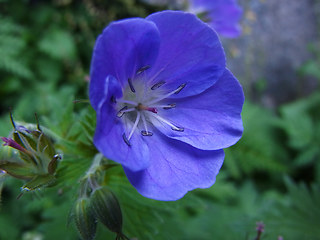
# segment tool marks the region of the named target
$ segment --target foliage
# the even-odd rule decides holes
[[[320,189],[319,184],[312,184],[309,189],[306,184],[302,183],[298,185],[288,178],[285,178],[285,183],[289,193],[275,206],[273,210],[269,212],[267,217],[269,220],[269,226],[275,230],[287,239],[315,240],[319,239],[320,232],[318,227],[320,223],[319,215],[320,217]]]
[[[316,45],[309,45],[308,48],[311,53],[313,53],[314,57],[306,62],[302,65],[298,72],[300,76],[311,76],[319,80],[320,80],[320,71],[319,67],[320,63],[320,48],[319,44],[314,44]]]
[[[281,137],[278,133],[275,125],[278,119],[272,112],[259,106],[256,106],[247,101],[244,106],[242,114],[244,126],[244,131],[242,139],[234,146],[226,150],[226,157],[228,160],[225,164],[231,176],[238,179],[244,175],[251,174],[258,171],[267,174],[277,174],[289,171],[288,170],[288,166],[286,165],[288,157],[282,146]]]
[[[320,166],[319,162],[320,152],[320,111],[319,113],[320,105],[320,94],[317,92],[307,98],[285,105],[280,108],[280,112],[282,116],[281,120],[279,121],[279,125],[287,134],[287,145],[294,150],[293,162],[294,166],[298,168],[315,165],[315,170],[313,174],[319,182],[320,178]]]

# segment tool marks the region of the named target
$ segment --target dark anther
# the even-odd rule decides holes
[[[129,107],[125,106],[119,110],[117,114],[117,117],[121,118],[124,114],[126,112],[122,112],[128,108]]]
[[[132,83],[132,79],[130,78],[128,78],[128,83],[130,88],[132,92],[135,92],[135,89]]]
[[[162,86],[162,85],[166,83],[165,81],[161,81],[155,84],[151,87],[151,90],[155,90]]]
[[[172,130],[182,132],[184,131],[184,128],[180,127],[176,127],[178,126],[174,127],[171,127]]]
[[[152,132],[143,130],[144,131],[141,131],[142,136],[151,136],[154,134]]]
[[[116,99],[113,95],[110,99],[111,103],[116,103]]]
[[[150,67],[151,66],[147,65],[143,67],[141,67],[141,68],[137,70],[136,74],[138,75],[149,69]]]
[[[169,104],[166,106],[162,108],[166,110],[171,109],[176,107],[176,105],[174,102],[173,104]]]
[[[131,146],[131,145],[128,139],[125,134],[124,132],[122,136],[124,141],[130,148]]]
[[[175,92],[175,94],[178,94],[186,85],[186,83],[182,84],[177,88],[177,90]]]

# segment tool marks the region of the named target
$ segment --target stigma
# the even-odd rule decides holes
[[[149,111],[154,113],[158,113],[157,109],[154,107],[149,107],[142,105],[144,104],[139,103],[136,108],[138,111],[144,110]]]

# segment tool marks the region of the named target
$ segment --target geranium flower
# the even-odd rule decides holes
[[[241,136],[243,129],[240,115],[244,99],[242,89],[235,77],[225,67],[225,55],[220,42],[215,32],[193,14],[175,11],[165,11],[150,15],[146,19],[134,18],[111,23],[98,38],[94,50],[91,68],[90,101],[97,114],[97,125],[93,143],[104,156],[121,164],[131,184],[144,196],[160,200],[175,200],[181,198],[186,192],[196,188],[207,188],[213,184],[224,159],[223,149],[237,142]]]
[[[190,4],[189,7],[189,11],[193,13],[203,15],[205,21],[210,25],[220,34],[225,37],[233,38],[239,36],[241,32],[241,28],[239,22],[242,15],[242,10],[237,4],[236,0],[189,0]]]
[[[192,13],[200,15],[202,19],[206,22],[216,31],[222,36],[230,38],[238,37],[241,33],[241,28],[239,22],[241,18],[242,14],[242,8],[238,5],[236,0],[143,0],[146,2],[152,4],[163,5],[167,5],[171,8],[185,10]]]

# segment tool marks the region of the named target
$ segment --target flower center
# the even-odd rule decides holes
[[[157,109],[153,107],[149,107],[142,105],[144,104],[138,103],[138,106],[137,104],[136,109],[139,111],[144,110],[149,111],[154,113],[158,113]]]
[[[145,71],[149,69],[149,66],[145,66],[138,70],[134,79],[134,84],[131,78],[128,79],[128,83],[123,90],[123,97],[112,101],[116,103],[117,117],[122,118],[126,132],[122,136],[125,143],[129,146],[131,146],[130,140],[135,132],[139,129],[142,136],[151,136],[154,134],[149,130],[148,126],[153,125],[154,119],[171,127],[172,130],[176,131],[183,132],[184,128],[177,126],[167,119],[161,116],[158,109],[170,110],[176,107],[176,103],[166,103],[167,98],[174,94],[178,94],[186,85],[185,83],[180,85],[179,87],[172,91],[168,91],[162,87],[167,82],[163,81],[159,81],[151,86],[146,79]]]

